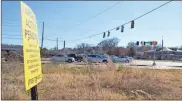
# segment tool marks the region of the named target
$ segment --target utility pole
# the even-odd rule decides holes
[[[58,37],[57,39],[57,51],[58,49]]]
[[[63,44],[65,50],[65,39],[64,41],[64,46]]]
[[[163,35],[162,38],[162,61],[164,59],[163,52]]]
[[[44,21],[43,23],[42,32],[42,36],[41,49],[43,48],[44,35]]]

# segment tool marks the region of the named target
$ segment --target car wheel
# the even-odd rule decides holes
[[[68,63],[71,63],[73,61],[70,59],[69,58]]]
[[[129,63],[129,60],[124,61],[127,63]]]
[[[79,62],[81,62],[81,59],[76,60]]]
[[[103,60],[103,63],[108,63],[107,60]]]

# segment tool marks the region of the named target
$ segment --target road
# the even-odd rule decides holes
[[[156,63],[155,61],[156,65],[161,66],[173,66],[180,67],[181,66],[182,68],[182,62],[178,62],[166,61],[168,62],[164,61],[156,61]],[[137,65],[148,65],[149,66],[153,64],[153,61],[151,60],[146,61],[144,60],[134,60],[132,63],[132,64]]]
[[[166,61],[158,61],[154,62],[156,63],[156,66],[152,66],[153,62],[152,60],[147,60],[149,61],[143,60],[134,60],[133,62],[128,65],[132,66],[136,66],[140,68],[147,68],[162,69],[169,69],[173,68],[177,69],[175,68],[182,69],[182,62],[178,62]]]
[[[170,69],[172,68],[177,69],[175,68],[179,69],[182,69],[182,62],[174,62],[170,61],[172,62],[168,61],[158,61],[154,62],[156,63],[156,66],[152,66],[153,62],[152,60],[146,60],[148,61],[144,60],[134,60],[130,63],[115,63],[116,66],[118,66],[122,64],[126,65],[127,66],[135,67],[142,68],[146,68],[161,69]],[[82,65],[85,63],[81,62],[75,62],[70,64],[78,65]],[[51,61],[42,61],[42,63],[47,64],[47,63],[51,63]],[[61,62],[60,64],[62,64]]]

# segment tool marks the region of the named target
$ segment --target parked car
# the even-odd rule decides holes
[[[126,63],[130,62],[128,58],[120,56],[121,57],[115,56],[111,56],[112,61],[115,62],[128,62]]]
[[[80,62],[83,61],[83,57],[78,55],[79,54],[70,54],[66,55],[69,57],[73,57],[75,60],[76,61]]]
[[[179,61],[182,61],[182,58],[180,58]]]
[[[106,56],[96,55],[87,55],[86,59],[88,60],[86,61],[93,62],[97,62],[102,63],[100,62],[107,63],[108,63],[108,58]]]
[[[122,56],[128,59],[130,63],[132,60],[133,62],[133,58],[128,56]]]
[[[126,59],[127,64],[128,63],[132,61],[132,59],[130,57],[126,56],[118,56],[118,58],[122,59]]]
[[[75,61],[76,60],[72,57],[68,57],[67,55],[59,54],[58,55],[54,55],[52,58],[53,61],[66,62],[70,63]]]

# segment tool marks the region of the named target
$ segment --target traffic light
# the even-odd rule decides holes
[[[131,23],[131,29],[134,28],[134,20],[132,20]]]
[[[110,35],[110,32],[108,30],[108,34],[107,37],[111,36]]]
[[[117,27],[116,30],[119,30],[119,27]]]
[[[105,38],[105,33],[104,31],[103,38]]]
[[[124,32],[124,26],[122,24],[121,28],[121,32]]]
[[[141,41],[141,45],[144,45],[144,41]]]
[[[139,45],[139,41],[138,42],[137,40],[136,45]]]

